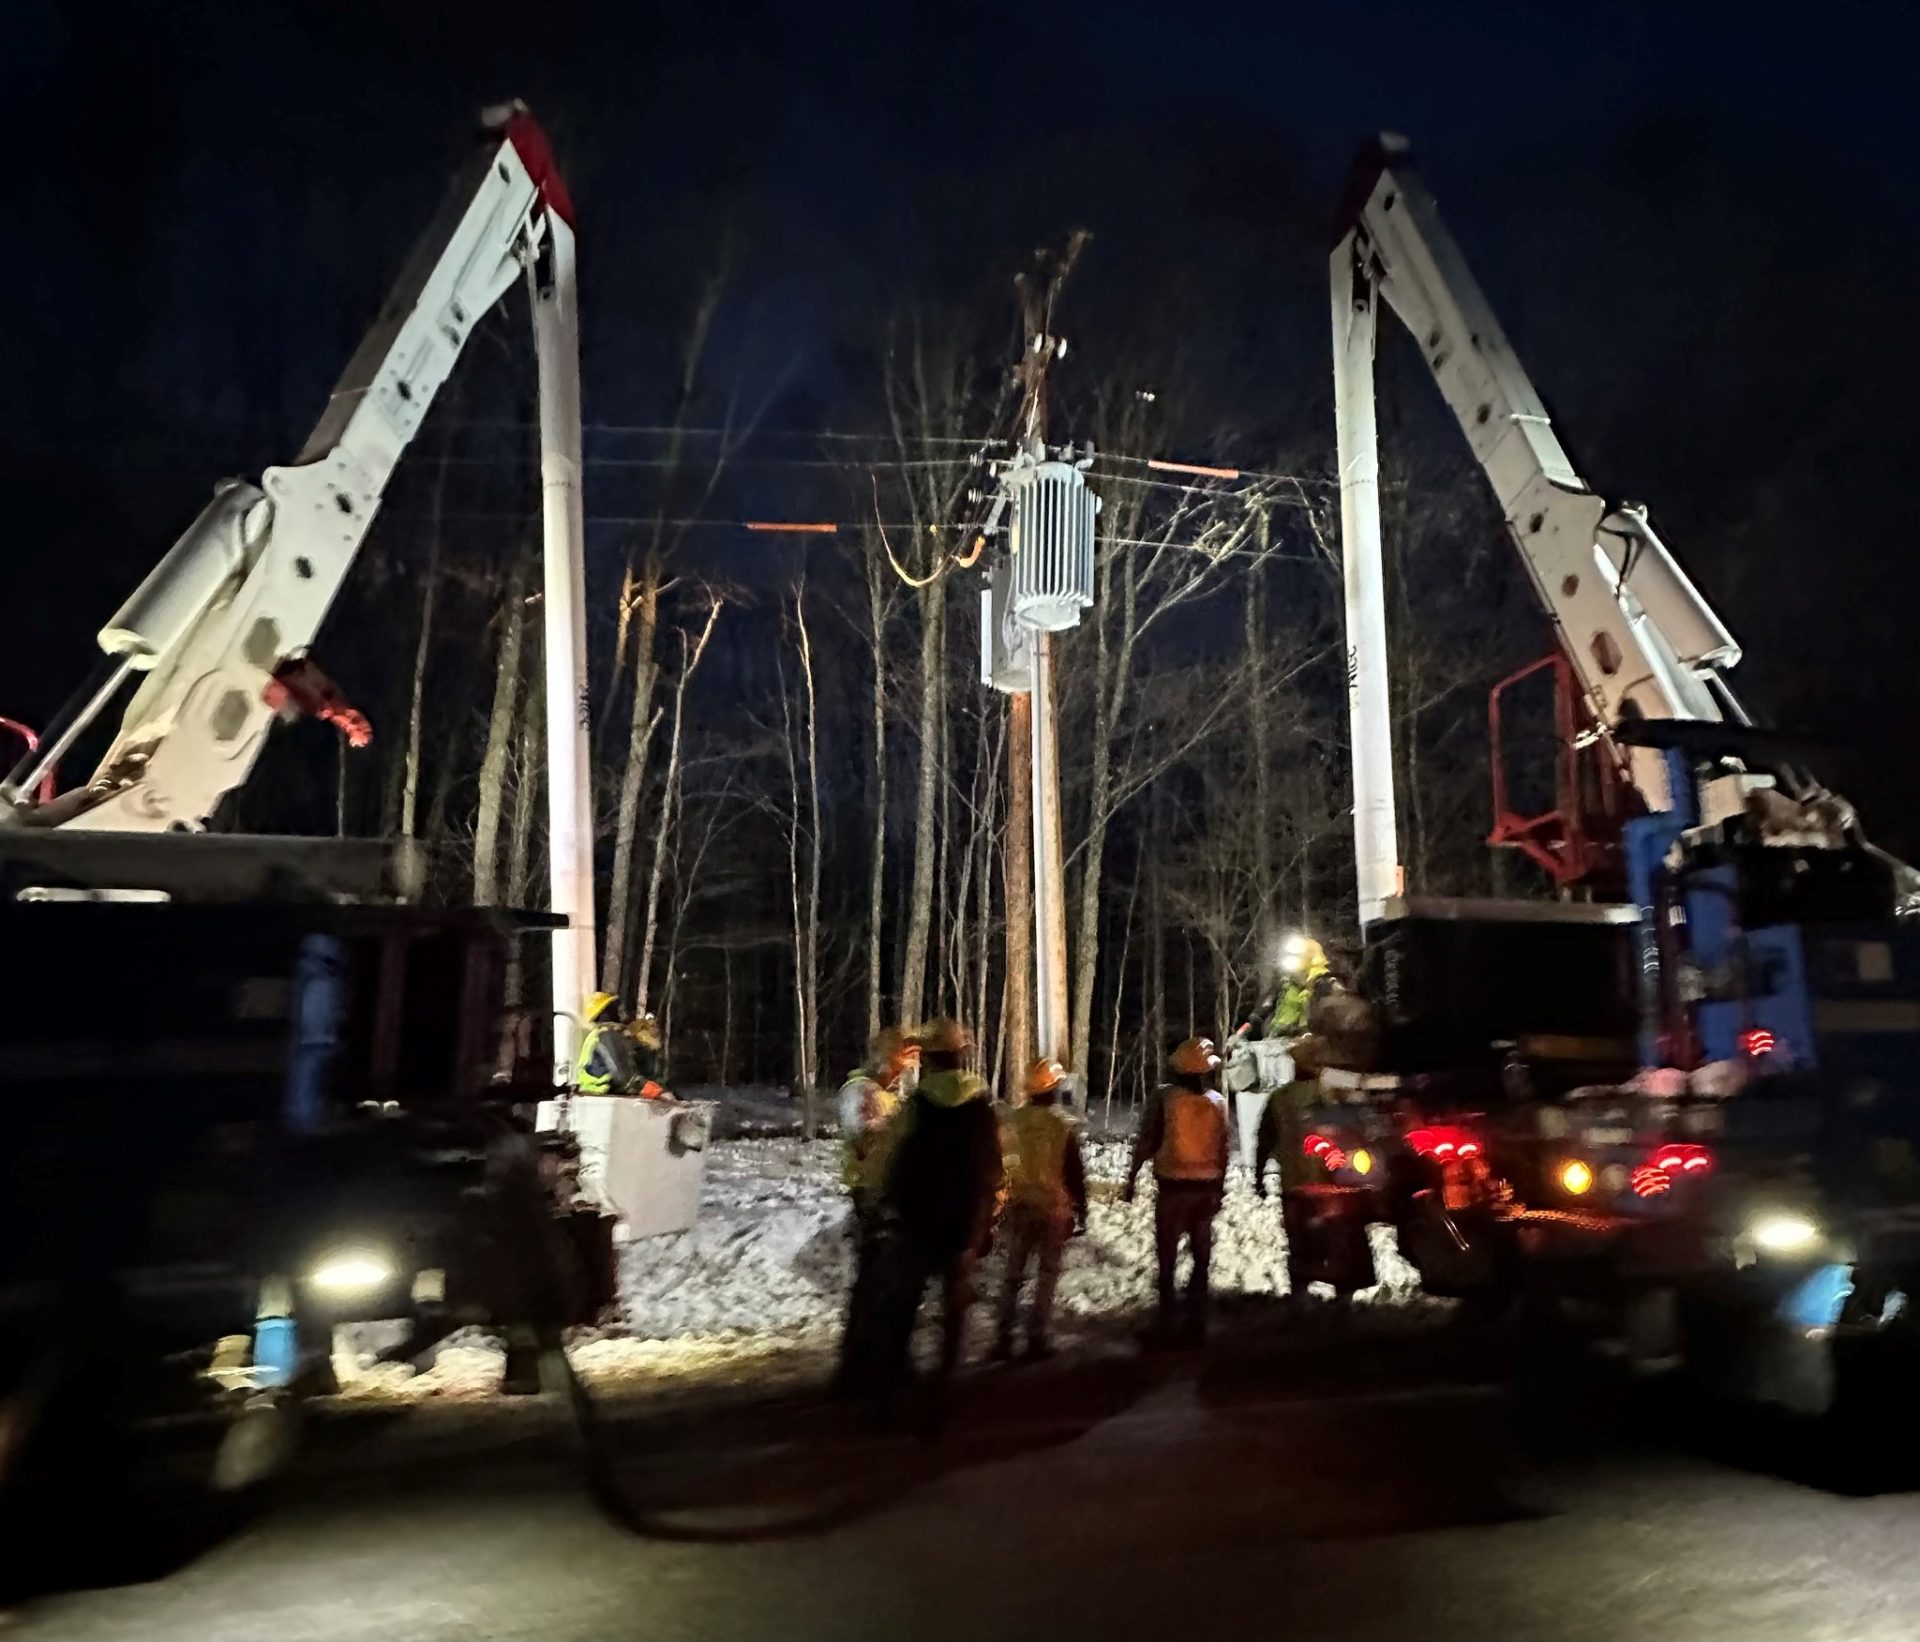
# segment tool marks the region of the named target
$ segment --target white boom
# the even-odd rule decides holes
[[[482,116],[487,139],[410,256],[373,326],[349,362],[319,422],[292,465],[267,469],[258,485],[229,480],[98,636],[107,664],[1,788],[0,819],[41,826],[144,833],[203,829],[224,795],[246,782],[277,715],[300,706],[360,728],[306,658],[367,534],[391,476],[478,322],[523,274],[532,290],[538,368],[545,528],[552,909],[569,920],[553,939],[556,1051],[570,1061],[574,1019],[594,981],[594,908],[585,726],[584,533],[580,486],[579,346],[572,206],[543,131],[521,104],[504,105]],[[97,770],[83,788],[40,804],[36,784],[114,698],[130,673],[144,675]]]
[[[1746,722],[1723,677],[1740,659],[1740,648],[1654,532],[1642,507],[1604,501],[1575,472],[1531,383],[1397,138],[1386,137],[1356,179],[1353,214],[1332,255],[1333,343],[1350,659],[1349,664],[1362,922],[1371,921],[1398,883],[1384,633],[1373,371],[1377,303],[1382,298],[1411,332],[1496,495],[1515,544],[1578,676],[1601,734],[1632,717]],[[1669,808],[1666,769],[1655,750],[1620,748],[1633,781],[1652,808]]]

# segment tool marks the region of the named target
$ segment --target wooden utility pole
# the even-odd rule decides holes
[[[1003,1090],[1005,1098],[1012,1099],[1034,1054],[1033,1005],[1034,958],[1031,752],[1032,748],[1032,696],[1025,692],[1008,695],[1007,805],[1004,842],[1006,1046]]]
[[[1034,1038],[1039,1053],[1068,1064],[1069,1029],[1064,863],[1057,752],[1057,714],[1051,686],[1051,634],[1039,630],[1032,634],[1033,693],[1012,698],[1008,868],[1011,887],[1019,811],[1029,811],[1032,830],[1032,969],[1035,981]],[[1060,253],[1038,252],[1033,270],[1015,279],[1022,303],[1025,343],[1017,376],[1021,386],[1020,443],[1043,453],[1047,427],[1047,371],[1065,344],[1050,331],[1053,306],[1091,235],[1077,229]],[[1010,887],[1008,907],[1008,984],[1014,975],[1016,911]],[[1027,757],[1021,757],[1020,740],[1028,742]]]

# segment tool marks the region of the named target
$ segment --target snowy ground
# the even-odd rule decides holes
[[[851,1255],[837,1144],[787,1138],[727,1140],[711,1148],[699,1222],[689,1233],[640,1240],[623,1249],[620,1314],[571,1342],[570,1355],[577,1370],[594,1383],[648,1387],[770,1382],[817,1373],[830,1356],[850,1280]],[[1151,1304],[1153,1243],[1151,1186],[1131,1205],[1118,1200],[1127,1147],[1120,1142],[1093,1142],[1086,1147],[1091,1203],[1088,1232],[1069,1246],[1056,1303],[1056,1337],[1065,1349],[1098,1350]],[[1289,1290],[1278,1202],[1256,1199],[1244,1170],[1236,1165],[1216,1231],[1212,1285],[1219,1297],[1283,1295]],[[367,1371],[343,1359],[350,1396],[486,1396],[498,1382],[501,1359],[497,1346],[471,1333],[445,1346],[432,1370],[417,1376],[398,1364]],[[1374,1227],[1374,1251],[1379,1285],[1358,1295],[1361,1304],[1425,1312],[1441,1305],[1418,1295],[1416,1275],[1397,1252],[1390,1229]],[[984,1334],[1002,1278],[997,1257],[982,1269],[975,1329]]]

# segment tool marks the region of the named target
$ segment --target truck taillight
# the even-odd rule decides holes
[[[1770,1029],[1755,1027],[1742,1033],[1740,1042],[1743,1053],[1751,1059],[1772,1054],[1778,1045],[1775,1034]]]
[[[1631,1176],[1631,1186],[1636,1196],[1645,1199],[1664,1194],[1671,1190],[1672,1179],[1666,1170],[1651,1164],[1642,1164],[1634,1169]]]
[[[1318,1160],[1331,1172],[1337,1172],[1347,1166],[1349,1161],[1348,1154],[1324,1136],[1314,1133],[1305,1137],[1302,1150],[1307,1157]]]
[[[1406,1144],[1417,1154],[1444,1163],[1481,1156],[1482,1146],[1471,1133],[1455,1125],[1416,1128],[1406,1134]]]
[[[1655,1148],[1644,1163],[1634,1169],[1631,1178],[1632,1188],[1637,1196],[1644,1198],[1665,1194],[1679,1178],[1704,1176],[1712,1167],[1711,1153],[1703,1146],[1694,1143],[1668,1142]]]

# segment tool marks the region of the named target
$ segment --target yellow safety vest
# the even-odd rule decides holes
[[[897,1135],[897,1118],[903,1097],[864,1072],[855,1074],[841,1090],[841,1120],[844,1126],[857,1101],[857,1127],[844,1130],[842,1142],[842,1182],[854,1193],[876,1192],[883,1183]]]
[[[1072,1132],[1070,1121],[1054,1106],[1028,1105],[1013,1109],[1002,1116],[1002,1148],[1010,1200],[1036,1207],[1055,1208],[1066,1204],[1065,1159]]]

